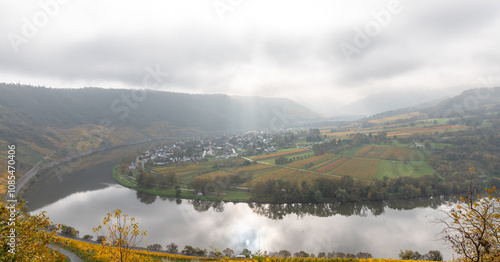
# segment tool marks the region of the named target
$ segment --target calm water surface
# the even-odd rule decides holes
[[[439,209],[449,206],[450,202],[439,198],[423,200],[401,201],[393,201],[385,203],[367,203],[312,205],[261,205],[242,203],[230,203],[173,199],[159,197],[134,191],[116,184],[111,177],[111,170],[125,154],[139,150],[137,147],[106,152],[72,164],[66,168],[45,172],[24,196],[33,212],[46,211],[53,222],[72,226],[80,231],[80,236],[87,234],[93,235],[92,228],[100,224],[105,214],[119,208],[140,222],[140,228],[147,231],[147,241],[140,245],[159,243],[164,247],[171,242],[178,244],[181,250],[186,244],[209,250],[212,245],[220,250],[228,247],[239,253],[245,248],[255,251],[259,249],[270,251],[288,250],[293,253],[302,250],[311,253],[335,251],[347,253],[370,252],[374,257],[385,258],[397,258],[400,250],[411,249],[423,254],[431,250],[440,250],[447,259],[451,259],[451,254],[442,241],[437,239],[442,227],[431,223],[431,217]]]

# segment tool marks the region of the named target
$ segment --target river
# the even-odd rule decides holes
[[[111,177],[111,170],[125,155],[142,150],[145,146],[137,146],[98,153],[54,170],[43,172],[23,196],[34,213],[46,211],[53,222],[66,224],[80,230],[80,236],[87,234],[93,235],[92,228],[98,226],[106,214],[118,208],[136,219],[140,225],[140,230],[147,230],[147,239],[139,245],[144,246],[157,243],[163,246],[175,242],[181,250],[186,244],[210,251],[212,246],[222,250],[228,247],[239,253],[245,248],[254,251],[258,250],[275,251],[286,249],[293,253],[303,250],[309,253],[328,252],[334,251],[347,253],[370,252],[375,258],[397,258],[400,250],[410,249],[424,254],[430,250],[440,250],[446,259],[452,259],[452,254],[442,240],[438,240],[442,226],[432,223],[432,217],[449,206],[451,202],[443,198],[382,202],[312,205],[264,205],[241,203],[230,203],[174,199],[142,193],[120,186]]]

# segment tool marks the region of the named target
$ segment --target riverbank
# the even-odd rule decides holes
[[[181,187],[180,186],[181,194],[177,195],[175,186],[171,186],[167,188],[163,188],[157,185],[150,188],[144,188],[139,186],[133,177],[129,176],[125,174],[120,174],[118,164],[113,170],[112,176],[115,181],[121,185],[125,187],[133,189],[139,192],[147,193],[159,196],[165,196],[174,198],[189,199],[196,199],[214,201],[237,202],[250,202],[250,193],[248,192],[233,190],[222,190],[218,193],[201,195],[196,194],[193,189],[189,189],[185,186]]]

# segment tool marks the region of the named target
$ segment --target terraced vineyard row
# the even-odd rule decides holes
[[[342,176],[350,176],[355,178],[366,179],[373,179],[376,177],[378,169],[379,161],[378,159],[373,159],[361,158],[353,157],[346,162],[341,165],[337,168],[334,169],[329,173]]]
[[[239,167],[234,170],[236,172],[244,172],[260,170],[265,169],[272,168],[272,166],[264,164],[253,164],[249,166]]]
[[[363,148],[354,155],[357,157],[361,157],[378,159],[401,160],[410,160],[410,156],[414,153],[416,149],[409,148],[399,147],[379,146],[369,145]]]
[[[219,170],[212,172],[203,174],[196,177],[198,179],[206,179],[213,180],[217,177],[224,177],[229,175],[233,175],[234,173],[229,172],[221,170]]]
[[[264,175],[243,184],[241,185],[244,186],[251,187],[255,186],[256,183],[265,181],[271,179],[277,180],[283,178],[283,177],[294,173],[298,171],[299,170],[285,168],[281,168],[277,170]]]
[[[310,150],[301,148],[300,149],[289,151],[288,151],[277,153],[266,155],[259,156],[251,158],[254,160],[261,160],[265,159],[274,158],[282,156],[286,156],[293,155],[295,154],[304,152]]]
[[[291,162],[293,163],[286,164],[286,166],[297,168],[305,168],[306,165],[310,163],[316,164],[319,163],[323,163],[323,162],[328,160],[335,155],[328,154],[324,154],[322,155],[321,155],[305,159],[297,161]]]
[[[338,160],[341,156],[335,155],[331,155],[331,157],[327,159],[327,161],[322,162],[312,167],[308,168],[308,170],[316,170],[321,167],[332,163]]]
[[[349,157],[344,157],[340,159],[335,161],[334,162],[327,165],[321,167],[316,170],[316,171],[321,172],[325,172],[325,173],[330,171],[338,167],[344,163],[351,158]]]

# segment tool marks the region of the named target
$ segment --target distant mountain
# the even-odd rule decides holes
[[[425,107],[434,105],[453,95],[459,94],[457,90],[443,89],[444,90],[428,91],[424,90],[412,91],[394,91],[377,93],[366,97],[362,99],[336,109],[331,112],[332,115],[340,115],[369,116],[388,111],[411,107]]]
[[[500,107],[500,87],[495,87],[493,88],[479,88],[467,90],[456,96],[447,99],[433,106],[429,107],[423,111],[431,117],[457,117],[479,110],[493,109],[494,108]]]
[[[10,84],[0,84],[0,143],[19,143],[22,152],[30,156],[30,164],[34,164],[44,156],[63,147],[84,148],[88,150],[109,147],[114,145],[164,137],[239,132],[250,130],[270,130],[288,127],[306,120],[320,118],[318,114],[288,99],[256,97],[238,97],[219,94],[215,95],[186,94],[158,91],[145,91],[118,89],[86,88],[78,89],[56,89]]]
[[[437,99],[411,107],[405,107],[386,111],[372,115],[366,118],[360,118],[360,121],[374,120],[379,119],[406,114],[418,111],[425,114],[430,118],[452,118],[464,116],[477,112],[477,110],[495,112],[500,111],[500,87],[493,88],[479,88],[467,90],[458,95],[444,99]]]

